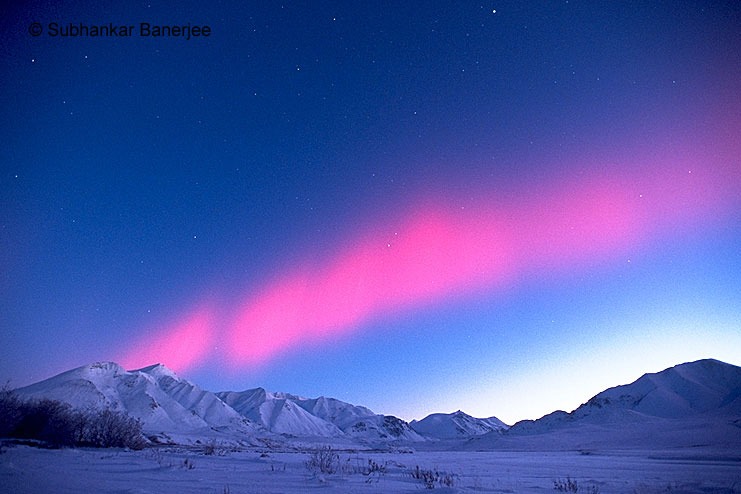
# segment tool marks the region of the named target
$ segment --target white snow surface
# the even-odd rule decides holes
[[[741,460],[740,456],[720,456],[704,449],[688,451],[606,451],[587,454],[576,452],[381,452],[337,450],[335,473],[321,473],[306,466],[312,451],[276,451],[269,449],[224,450],[215,455],[205,455],[203,450],[179,447],[157,447],[141,451],[74,449],[53,450],[11,445],[0,456],[0,490],[5,494],[33,494],[44,493],[67,494],[89,492],[105,494],[245,494],[249,493],[272,494],[320,492],[333,493],[403,494],[427,491],[426,485],[414,475],[415,471],[427,472],[438,477],[431,485],[437,493],[513,493],[554,492],[554,481],[566,482],[567,477],[578,483],[578,492],[606,494],[688,494],[692,493],[735,494],[741,492]],[[370,471],[372,462],[384,470]]]

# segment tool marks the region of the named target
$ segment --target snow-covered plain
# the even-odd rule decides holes
[[[440,480],[434,483],[432,492],[485,492],[508,493],[555,492],[554,481],[576,480],[579,492],[608,494],[627,493],[741,493],[741,456],[717,456],[709,450],[581,452],[403,452],[338,451],[338,471],[332,474],[321,474],[306,467],[311,453],[262,450],[221,451],[222,455],[205,455],[203,451],[178,447],[163,447],[138,451],[81,449],[48,450],[25,446],[6,446],[0,458],[0,491],[7,493],[76,493],[83,492],[133,494],[156,493],[282,493],[295,492],[410,493],[428,489],[422,481],[414,478],[416,468],[438,472],[441,480],[450,480],[451,486]],[[368,474],[369,459],[386,469]]]

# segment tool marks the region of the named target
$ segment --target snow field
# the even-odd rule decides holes
[[[578,492],[608,494],[669,494],[741,494],[741,458],[713,456],[711,451],[620,451],[586,454],[575,452],[432,452],[396,453],[332,450],[337,456],[332,474],[306,466],[314,451],[280,452],[266,450],[232,451],[217,448],[216,454],[179,447],[150,448],[140,451],[81,449],[46,450],[25,446],[5,446],[0,457],[0,492],[10,494],[55,492],[59,494],[85,492],[126,494],[169,493],[266,494],[295,492],[372,493],[410,493],[422,491],[466,493],[471,492],[510,493],[555,492],[554,481],[570,478],[578,482]]]

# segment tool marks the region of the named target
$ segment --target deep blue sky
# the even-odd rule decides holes
[[[735,2],[570,2],[189,2],[169,3],[29,2],[3,10],[0,88],[0,377],[20,386],[95,360],[117,360],[144,367],[144,357],[159,360],[209,390],[260,387],[313,396],[325,394],[409,419],[458,408],[512,422],[575,406],[604,388],[686,360],[710,356],[741,365],[741,168],[738,145],[741,7]],[[130,37],[51,37],[49,23],[134,26]],[[211,36],[191,39],[141,37],[141,23],[209,25]],[[255,311],[277,293],[280,317],[294,309],[298,317],[254,334]],[[391,250],[399,239],[399,254],[376,253],[372,238]],[[443,212],[452,212],[439,231],[429,224]],[[418,263],[431,273],[404,282]],[[650,199],[650,204],[613,201],[613,196]],[[331,275],[349,265],[351,284]],[[41,36],[28,34],[32,22],[41,23]],[[298,283],[306,292],[281,291]]]

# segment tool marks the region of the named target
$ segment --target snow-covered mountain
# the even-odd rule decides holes
[[[732,415],[741,419],[741,368],[715,360],[708,359],[679,365],[654,374],[646,374],[631,384],[612,388],[597,395],[577,409],[577,415],[585,416],[598,410],[622,409],[645,415],[667,418],[685,418],[709,413],[716,415]]]
[[[299,404],[303,399],[289,394],[281,393],[271,393],[261,388],[257,388],[240,392],[221,392],[216,394],[220,399],[244,416],[261,425],[266,429],[276,433],[300,436],[339,437],[343,435],[342,431],[335,425],[311,413]]]
[[[432,414],[419,421],[412,421],[410,424],[413,429],[419,433],[428,437],[439,439],[454,439],[469,438],[473,436],[477,436],[496,431],[506,430],[509,427],[496,417],[484,418],[475,418],[459,410],[453,413],[448,414],[440,413]]]
[[[687,419],[705,415],[741,419],[741,368],[715,360],[708,359],[678,365],[657,373],[646,374],[630,384],[613,387],[594,396],[571,413],[555,412],[535,421],[521,421],[511,428],[511,433],[536,433],[574,422],[599,424],[610,423],[623,423],[657,418],[666,419]]]
[[[251,435],[259,431],[260,427],[250,421],[228,406],[212,393],[204,390],[184,379],[179,378],[173,371],[160,364],[128,372],[118,364],[110,362],[99,362],[71,370],[35,384],[15,390],[23,398],[47,398],[65,402],[79,409],[92,408],[101,409],[106,408],[124,412],[142,421],[144,431],[149,435],[193,434],[198,435],[220,431],[231,434]]]
[[[106,408],[123,412],[142,421],[144,432],[150,437],[181,442],[192,442],[216,436],[239,441],[259,437],[336,438],[374,442],[421,441],[425,440],[405,422],[395,417],[376,414],[367,408],[324,397],[309,399],[285,393],[272,393],[260,388],[239,392],[223,392],[215,394],[179,377],[161,363],[130,372],[113,362],[100,362],[74,369],[15,391],[23,398],[48,398],[68,403],[75,408]]]
[[[556,411],[537,420],[520,421],[503,434],[488,434],[472,441],[469,446],[476,448],[524,448],[536,445],[540,448],[549,445],[555,448],[630,447],[655,447],[709,446],[741,449],[741,367],[709,359],[677,365],[657,373],[646,374],[630,384],[613,387],[596,395],[570,413]]]
[[[361,440],[413,441],[425,440],[405,422],[395,417],[379,415],[365,407],[353,405],[333,398],[320,397],[311,399],[285,393],[273,393],[260,388],[238,392],[221,392],[216,395],[244,416],[272,432],[295,436],[328,437],[348,437]]]
[[[272,393],[260,388],[239,392],[214,393],[202,389],[159,364],[132,371],[110,362],[96,363],[74,369],[15,391],[23,398],[48,398],[66,402],[77,408],[107,408],[124,412],[141,420],[146,435],[181,442],[194,442],[207,437],[251,442],[263,438],[291,440],[290,438],[325,439],[362,442],[373,446],[399,442],[421,442],[429,439],[464,440],[468,449],[559,449],[712,447],[716,449],[741,450],[741,368],[714,360],[701,360],[643,376],[631,384],[611,388],[598,394],[569,414],[559,410],[534,421],[522,421],[509,428],[496,418],[476,419],[460,411],[450,414],[435,414],[409,424],[395,417],[376,414],[367,408],[324,397],[309,399],[285,393]]]

